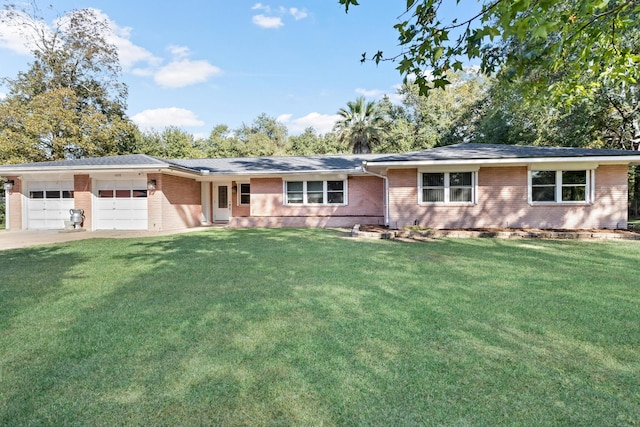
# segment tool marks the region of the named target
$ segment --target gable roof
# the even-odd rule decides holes
[[[640,152],[623,150],[574,148],[570,147],[547,147],[492,144],[462,143],[415,152],[382,156],[366,162],[366,164],[377,166],[405,166],[409,164],[442,164],[465,163],[509,163],[534,161],[566,161],[570,159],[574,161],[620,161],[632,163],[640,162]]]
[[[131,155],[109,156],[105,157],[87,158],[53,161],[19,164],[15,164],[4,166],[0,166],[0,168],[23,168],[27,169],[34,168],[69,167],[98,166],[112,166],[116,167],[149,165],[154,166],[166,166],[168,162],[145,154],[129,154]]]
[[[340,155],[318,156],[292,156],[270,157],[234,158],[190,159],[171,160],[170,163],[194,170],[204,171],[214,174],[242,175],[255,174],[317,173],[340,173],[361,171],[362,162],[376,159],[384,155],[368,154],[370,155]]]
[[[223,175],[269,175],[327,173],[364,173],[363,166],[402,167],[418,165],[477,164],[508,164],[542,162],[588,161],[629,163],[640,164],[640,153],[636,151],[592,149],[561,147],[546,147],[467,143],[464,143],[409,153],[397,154],[334,155],[235,158],[186,159],[166,160],[143,154],[137,154],[43,162],[0,166],[0,175],[5,175],[39,172],[130,170],[172,170],[195,176],[216,174]]]

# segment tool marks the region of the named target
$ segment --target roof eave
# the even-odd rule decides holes
[[[21,168],[19,167],[13,168],[9,166],[0,169],[0,176],[16,175],[62,173],[81,173],[102,172],[137,171],[141,170],[148,171],[177,170],[183,170],[179,168],[166,164],[145,164],[143,165],[89,165],[67,166],[45,166],[36,168],[34,167]],[[192,170],[184,170],[192,173],[190,174],[198,174]]]
[[[360,174],[364,174],[361,166],[350,169],[343,169],[321,170],[314,169],[304,170],[293,170],[271,171],[225,171],[221,172],[213,171],[209,171],[209,173],[201,173],[202,177],[223,176],[238,176],[245,177],[249,176],[254,177],[274,177],[286,175],[305,175],[303,174],[315,175],[350,174],[348,175]]]
[[[367,166],[393,168],[400,168],[424,166],[439,165],[474,165],[497,166],[525,166],[529,164],[544,163],[569,163],[592,162],[603,164],[638,164],[640,161],[640,155],[625,155],[623,156],[587,156],[565,157],[555,157],[511,158],[493,159],[489,158],[481,159],[439,159],[417,160],[395,161],[377,161],[363,162]]]

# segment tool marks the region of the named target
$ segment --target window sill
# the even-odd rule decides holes
[[[530,207],[546,207],[561,206],[565,207],[570,206],[591,206],[594,204],[591,202],[529,202]]]
[[[419,202],[418,205],[427,207],[428,206],[441,206],[446,207],[467,206],[475,206],[476,204],[477,203],[469,202]]]
[[[291,207],[333,207],[348,206],[348,204],[307,204],[299,203],[301,204],[289,203],[285,203],[284,206]]]

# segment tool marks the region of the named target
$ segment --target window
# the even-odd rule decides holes
[[[250,205],[250,184],[246,183],[243,183],[239,184],[239,205]]]
[[[562,202],[581,201],[586,201],[587,171],[562,171]]]
[[[420,187],[421,185],[420,198],[419,203],[473,203],[475,190],[474,183],[474,172],[427,172],[421,174]]]
[[[304,203],[304,184],[303,180],[298,182],[286,182],[287,190],[287,196],[286,200],[287,204],[300,204]]]
[[[285,183],[285,192],[286,194],[285,203],[292,205],[296,204],[323,205],[339,205],[346,204],[346,198],[345,196],[346,182],[341,180],[339,181],[289,181]]]
[[[590,202],[592,198],[590,195],[590,179],[592,174],[586,170],[578,171],[530,171],[530,201],[533,203],[563,203]]]
[[[327,181],[327,199],[329,204],[344,204],[344,181]]]
[[[531,171],[532,193],[532,200],[538,202],[555,202],[556,175],[556,171]]]

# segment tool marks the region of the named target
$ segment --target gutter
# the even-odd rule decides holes
[[[383,179],[385,184],[385,204],[384,217],[385,227],[389,227],[390,220],[389,195],[389,180],[388,176],[380,174],[370,171],[366,169],[367,161],[363,161],[362,166],[362,171],[366,174],[378,177]]]
[[[407,167],[443,165],[471,165],[494,166],[515,166],[542,163],[579,163],[588,162],[602,164],[637,164],[640,160],[640,155],[634,154],[626,154],[628,155],[610,156],[546,157],[532,157],[530,158],[522,157],[491,159],[492,158],[476,159],[436,159],[414,160],[371,161],[372,165],[383,167]]]
[[[15,175],[19,176],[24,175],[32,175],[58,173],[86,173],[115,172],[148,171],[172,171],[176,173],[182,173],[193,177],[201,174],[199,171],[171,164],[163,164],[121,165],[90,165],[68,166],[46,166],[41,168],[33,167],[12,167],[10,166],[0,167],[0,176],[4,176]]]

